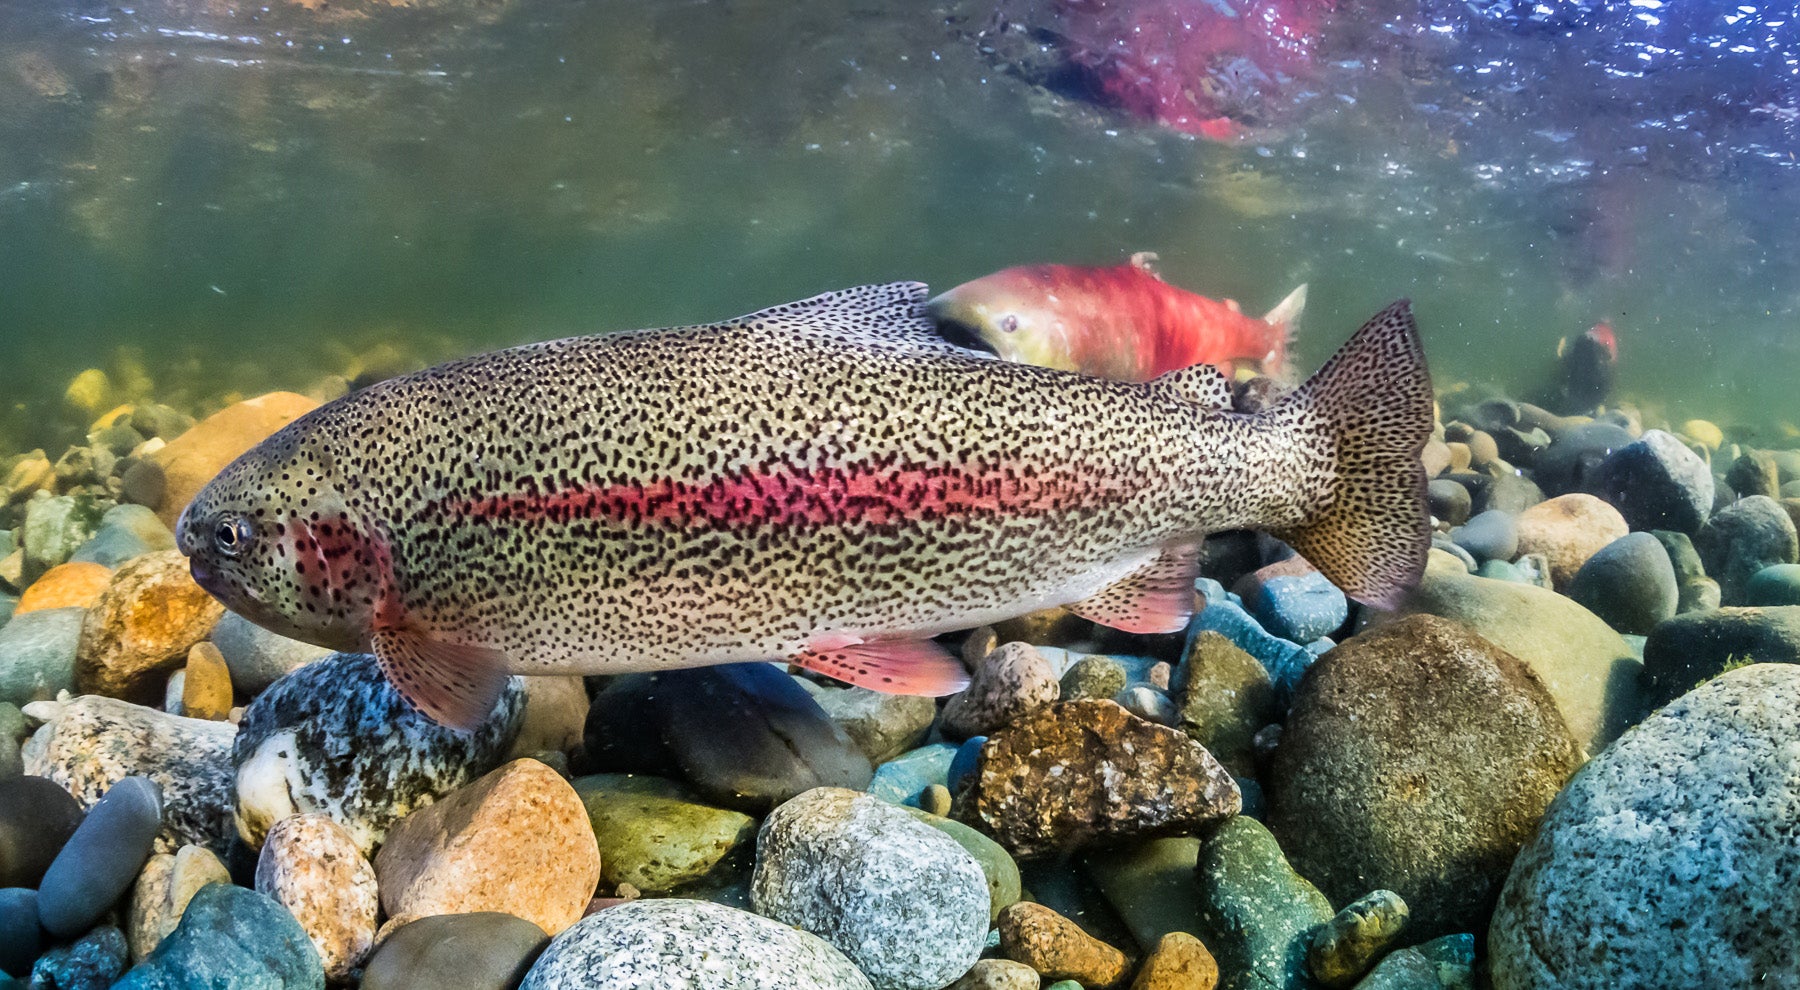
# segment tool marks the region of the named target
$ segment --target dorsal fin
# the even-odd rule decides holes
[[[1168,390],[1183,400],[1209,410],[1227,410],[1232,408],[1231,383],[1219,369],[1209,364],[1200,364],[1165,373],[1152,381],[1153,387]]]
[[[822,333],[854,343],[895,348],[909,352],[950,353],[988,357],[992,356],[958,347],[946,340],[924,310],[930,289],[923,283],[909,281],[855,286],[764,309],[727,322],[727,325],[759,327],[806,333]]]

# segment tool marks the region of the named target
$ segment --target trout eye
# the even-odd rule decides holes
[[[240,515],[227,513],[220,516],[214,521],[212,537],[215,549],[224,556],[235,558],[249,545],[254,535],[253,527],[248,519]]]
[[[1015,333],[1019,328],[1019,321],[1016,315],[1009,314],[1002,317],[998,324],[1003,333]]]

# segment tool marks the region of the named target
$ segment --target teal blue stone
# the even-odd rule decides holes
[[[324,990],[325,978],[318,952],[293,915],[273,899],[246,888],[213,883],[201,889],[187,907],[177,928],[115,986],[121,990]]]
[[[128,949],[125,937],[118,927],[102,926],[90,931],[71,944],[53,949],[39,958],[31,970],[30,987],[51,990],[104,990],[113,986],[128,964]]]
[[[1348,601],[1344,593],[1317,571],[1302,575],[1283,575],[1269,578],[1255,585],[1252,591],[1246,593],[1245,604],[1248,610],[1271,635],[1296,643],[1305,643],[1328,635],[1342,626],[1348,617]]]
[[[131,504],[120,504],[109,509],[101,516],[98,531],[72,554],[70,561],[91,562],[115,568],[132,559],[149,553],[176,549],[176,542],[172,533],[148,507]]]
[[[981,751],[987,736],[974,736],[964,742],[958,749],[949,766],[946,784],[947,788],[953,795],[957,793],[962,784],[978,765]]]
[[[1800,605],[1800,564],[1776,564],[1761,569],[1752,576],[1745,588],[1745,604],[1749,606],[1769,606]]]
[[[1241,815],[1226,822],[1200,846],[1197,868],[1201,907],[1194,934],[1212,951],[1222,975],[1221,990],[1298,990],[1314,987],[1306,959],[1313,933],[1335,915],[1326,897],[1290,867],[1273,835],[1262,824]]]
[[[867,789],[868,793],[892,803],[917,807],[924,790],[934,784],[946,786],[951,765],[959,749],[956,743],[936,743],[913,750],[878,766]]]
[[[1475,572],[1476,576],[1493,579],[1525,584],[1533,583],[1526,575],[1510,562],[1503,560],[1491,559],[1482,563]]]

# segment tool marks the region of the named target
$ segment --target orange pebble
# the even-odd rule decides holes
[[[70,562],[51,568],[26,589],[17,603],[15,615],[32,611],[68,607],[89,607],[109,585],[112,575],[112,570],[98,563],[84,562]]]

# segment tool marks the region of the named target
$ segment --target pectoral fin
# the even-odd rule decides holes
[[[812,671],[861,687],[888,694],[907,694],[934,697],[956,693],[969,685],[969,674],[961,662],[934,641],[901,639],[845,642],[845,637],[833,637],[820,646],[807,648],[790,658],[791,662]]]
[[[408,703],[435,722],[466,732],[478,728],[494,709],[508,681],[506,654],[494,649],[433,639],[412,628],[377,630],[373,635],[373,650],[383,672]]]
[[[1069,611],[1098,624],[1136,634],[1154,634],[1178,632],[1185,628],[1196,607],[1197,595],[1194,584],[1199,572],[1200,549],[1198,543],[1167,547],[1149,563],[1087,599],[1065,606]]]

